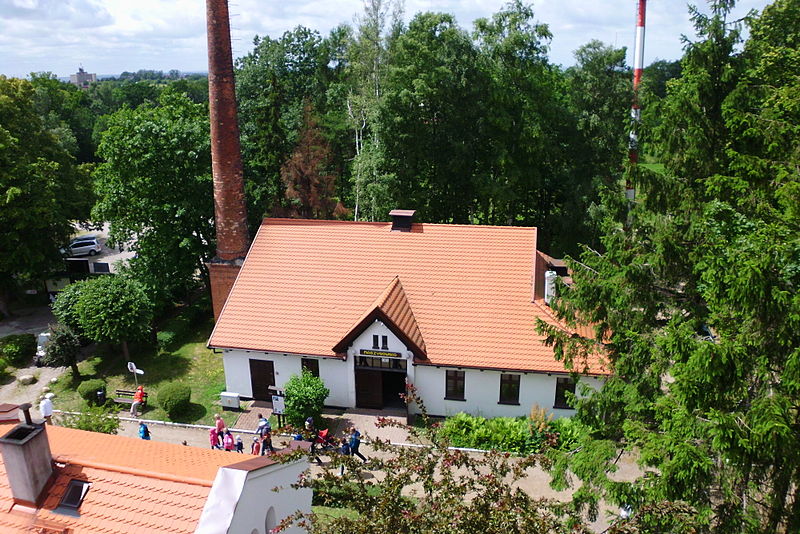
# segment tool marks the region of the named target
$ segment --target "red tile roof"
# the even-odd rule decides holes
[[[73,532],[135,534],[156,533],[173,534],[194,532],[218,469],[234,462],[257,457],[144,440],[82,431],[54,426],[46,426],[52,455],[57,463],[55,479],[46,489],[40,509],[32,509],[14,505],[4,463],[0,455],[0,533],[38,532],[35,528],[46,527],[57,533],[69,529]],[[71,479],[86,480],[92,484],[75,516],[55,512]],[[3,425],[0,430],[10,429],[10,425]]]
[[[535,330],[537,317],[551,323],[555,320],[533,297],[536,245],[536,228],[465,225],[414,224],[410,232],[392,232],[390,223],[276,219],[264,219],[210,339],[211,347],[329,356],[335,356],[334,348],[376,305],[383,294],[386,310],[397,304],[395,317],[402,323],[410,310],[426,352],[428,363],[436,365],[556,372],[565,372],[562,364],[554,359],[553,352]],[[604,373],[598,363],[590,366],[591,372]],[[391,285],[397,280],[403,295]],[[409,325],[409,336],[417,337]]]

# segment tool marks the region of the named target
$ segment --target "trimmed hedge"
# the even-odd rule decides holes
[[[36,337],[32,334],[14,334],[0,338],[0,357],[6,360],[8,364],[17,367],[22,367],[31,363],[35,355],[37,346]]]
[[[90,379],[82,382],[78,385],[77,390],[78,394],[91,405],[97,404],[97,391],[101,390],[106,392],[106,383],[101,379]]]
[[[190,406],[191,388],[186,384],[175,382],[162,385],[158,390],[157,397],[157,402],[165,411],[171,419],[185,412]]]

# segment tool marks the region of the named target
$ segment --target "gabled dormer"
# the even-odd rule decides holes
[[[365,311],[359,319],[332,349],[338,354],[344,356],[353,342],[371,325],[376,321],[383,323],[407,348],[417,360],[427,360],[427,354],[424,340],[408,299],[400,281],[399,277],[395,277],[385,289]],[[379,336],[377,340],[377,352],[381,351],[387,342]]]

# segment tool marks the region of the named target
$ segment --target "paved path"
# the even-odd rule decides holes
[[[4,318],[0,323],[0,338],[12,334],[29,333],[36,334],[47,331],[49,324],[54,324],[56,321],[48,305],[39,307],[18,309],[13,311],[14,316],[8,318]]]
[[[341,415],[330,415],[325,417],[334,422],[339,429],[354,424],[365,434],[367,440],[362,444],[361,451],[368,458],[375,455],[388,456],[387,453],[373,451],[368,442],[370,436],[377,436],[398,443],[408,443],[407,435],[403,436],[402,430],[394,428],[379,428],[375,425],[378,416],[367,413],[345,413]],[[155,424],[149,424],[152,440],[176,443],[186,442],[187,446],[202,447],[209,447],[208,436],[208,427],[189,427]],[[572,491],[557,492],[549,487],[550,475],[539,467],[527,470],[527,476],[518,482],[519,487],[534,498],[544,498],[565,501],[569,499]],[[630,480],[639,475],[640,471],[631,456],[623,456],[618,463],[619,471],[613,476],[617,480]],[[602,507],[598,519],[590,525],[595,532],[602,532],[609,527],[608,515],[615,511],[607,507]],[[131,437],[138,437],[138,423],[134,421],[123,421],[119,434]],[[252,434],[246,429],[238,429],[234,425],[234,433],[241,436],[248,450]],[[312,475],[321,473],[329,461],[327,456],[322,453],[323,467],[311,464]],[[277,449],[285,447],[290,438],[277,436],[272,440]],[[381,474],[364,471],[361,476],[380,480]]]

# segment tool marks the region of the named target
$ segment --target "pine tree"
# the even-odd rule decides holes
[[[567,467],[582,481],[572,505],[596,513],[599,498],[632,508],[632,518],[616,525],[617,532],[672,532],[767,533],[800,531],[800,391],[800,234],[798,226],[798,151],[800,62],[797,57],[799,0],[778,0],[751,22],[751,38],[738,53],[739,31],[726,20],[733,2],[713,2],[711,16],[692,11],[700,40],[687,45],[680,78],[671,83],[660,106],[660,126],[648,133],[665,166],[665,173],[637,172],[638,202],[629,210],[620,191],[604,199],[603,250],[586,250],[579,260],[571,262],[575,284],[556,304],[557,313],[568,322],[595,325],[595,338],[580,338],[540,324],[559,354],[577,371],[585,354],[596,350],[606,355],[612,374],[600,392],[578,402],[577,416],[593,430],[578,453],[555,461],[555,485],[565,485]],[[615,482],[610,476],[620,453],[637,453],[644,475],[632,483]]]

